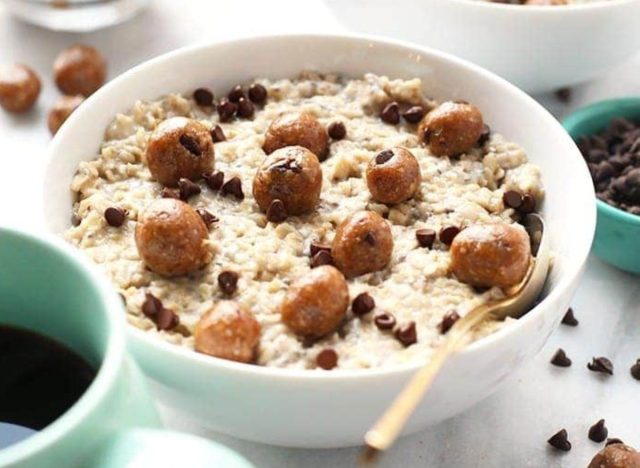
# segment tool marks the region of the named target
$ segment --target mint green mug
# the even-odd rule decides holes
[[[126,353],[124,316],[121,300],[107,281],[92,271],[78,253],[61,241],[53,238],[34,237],[17,231],[0,227],[0,324],[24,328],[52,338],[69,347],[97,369],[96,377],[78,401],[59,418],[40,431],[0,451],[0,467],[36,468],[41,467],[90,467],[102,468],[155,466],[160,468],[181,466],[200,467],[251,468],[251,464],[235,453],[217,444],[194,436],[161,430],[161,423],[140,371]]]

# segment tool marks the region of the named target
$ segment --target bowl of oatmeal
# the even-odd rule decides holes
[[[586,167],[575,145],[552,116],[516,88],[480,68],[441,53],[401,43],[369,37],[300,35],[254,38],[187,48],[158,58],[133,69],[100,90],[64,124],[52,144],[45,174],[43,201],[46,227],[79,248],[107,275],[122,296],[132,351],[150,379],[159,399],[202,424],[244,439],[296,447],[332,447],[359,444],[365,431],[417,367],[433,353],[457,318],[476,306],[502,296],[504,288],[524,276],[529,242],[518,222],[527,212],[539,211],[546,220],[555,258],[543,300],[520,319],[481,326],[470,345],[446,366],[407,427],[407,434],[451,416],[483,399],[542,346],[562,316],[580,277],[594,231],[593,190]],[[467,251],[490,253],[472,263]],[[211,72],[213,63],[225,63],[224,72]],[[500,239],[474,248],[473,240]],[[497,259],[503,263],[495,268],[482,268]],[[564,190],[570,173],[572,191]]]
[[[365,33],[382,34],[437,48],[469,60],[494,72],[530,93],[546,92],[580,83],[594,78],[635,55],[640,48],[640,35],[636,33],[635,23],[640,14],[640,0],[530,0],[528,5],[525,0],[424,0],[419,2],[408,0],[392,3],[387,0],[325,0],[338,21],[350,29]],[[367,15],[362,14],[366,2]],[[393,22],[389,19],[393,8]]]

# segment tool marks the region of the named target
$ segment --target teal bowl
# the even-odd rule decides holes
[[[597,204],[597,224],[595,238],[592,251],[597,257],[618,268],[636,274],[640,274],[640,250],[637,243],[640,238],[640,217],[614,207],[598,199]],[[600,132],[606,128],[612,118],[621,117],[640,122],[640,97],[626,97],[599,102],[580,109],[564,119],[563,124],[567,131],[577,143],[580,137]]]

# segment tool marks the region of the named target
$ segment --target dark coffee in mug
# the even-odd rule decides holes
[[[0,449],[6,446],[19,441],[44,428],[66,412],[83,394],[95,377],[96,371],[89,363],[69,348],[53,339],[25,329],[11,326],[0,325]]]

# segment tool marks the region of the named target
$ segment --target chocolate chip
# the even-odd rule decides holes
[[[491,130],[489,126],[485,124],[483,126],[483,130],[477,142],[478,146],[484,146],[485,144],[489,139],[491,135]]]
[[[331,246],[326,244],[322,244],[318,242],[311,242],[310,247],[310,253],[311,257],[315,256],[319,251],[325,251],[330,254],[331,252]]]
[[[592,362],[587,364],[587,368],[591,371],[595,372],[604,373],[609,375],[613,375],[613,364],[608,358],[604,357],[592,357]]]
[[[595,176],[595,182],[601,182],[606,181],[615,175],[616,171],[612,164],[607,161],[604,161],[598,165]]]
[[[210,132],[213,142],[216,143],[227,140],[223,130],[219,125],[215,125],[211,130]]]
[[[330,370],[336,367],[338,362],[338,356],[334,349],[326,348],[321,351],[316,357],[317,366],[325,370]]]
[[[393,101],[386,105],[383,109],[380,114],[380,118],[386,123],[394,125],[399,123],[400,117],[399,106],[397,102]]]
[[[572,92],[571,88],[565,87],[563,88],[557,89],[554,93],[557,99],[561,102],[566,104],[567,103],[571,100]]]
[[[237,110],[237,105],[225,98],[222,98],[218,104],[216,109],[218,113],[220,122],[227,122],[232,120]]]
[[[536,208],[536,201],[534,197],[529,194],[524,194],[522,198],[522,203],[519,208],[519,212],[523,214],[529,214],[535,212]]]
[[[190,180],[186,178],[181,178],[178,183],[179,191],[181,200],[186,201],[191,197],[201,193],[201,189],[199,185]]]
[[[331,123],[328,127],[328,135],[334,140],[342,140],[346,135],[346,129],[345,124],[339,121]]]
[[[196,156],[201,156],[202,152],[200,148],[196,139],[190,135],[186,134],[182,134],[179,139],[180,144],[192,154]]]
[[[145,299],[142,305],[142,311],[145,316],[152,319],[158,315],[163,308],[162,302],[158,298],[152,294],[146,291],[145,295]]]
[[[72,226],[76,227],[80,225],[81,223],[81,218],[75,213],[73,213],[71,217],[71,222]]]
[[[326,265],[333,265],[333,259],[331,254],[323,249],[312,256],[311,263],[311,268],[315,268],[319,266]]]
[[[560,367],[570,367],[572,363],[571,358],[570,360],[563,349],[558,349],[551,359],[550,364]]]
[[[262,85],[258,83],[254,83],[248,87],[248,95],[250,100],[257,104],[261,104],[265,102],[268,94],[267,89]]]
[[[562,319],[561,323],[568,326],[574,326],[572,327],[578,326],[579,322],[575,317],[573,309],[570,306]]]
[[[601,419],[590,427],[588,434],[589,439],[595,442],[599,443],[605,441],[608,435],[608,430],[605,425],[605,419]]]
[[[572,446],[568,439],[568,434],[566,429],[562,429],[548,439],[547,443],[556,449],[564,451],[570,451]]]
[[[640,359],[638,359],[635,364],[632,365],[630,369],[630,373],[633,378],[640,381]]]
[[[435,240],[436,236],[436,232],[432,229],[425,228],[421,228],[416,231],[415,235],[419,245],[425,248],[431,248]]]
[[[417,341],[417,336],[416,325],[413,321],[401,326],[396,330],[394,334],[396,338],[403,346],[408,347],[416,343]]]
[[[245,97],[245,94],[242,85],[239,84],[235,86],[229,92],[227,96],[229,100],[230,101],[235,103],[239,102],[240,99]]]
[[[451,244],[460,231],[460,228],[453,226],[448,226],[441,229],[439,235],[440,241],[446,245],[451,245]]]
[[[354,314],[358,316],[362,316],[372,311],[375,307],[375,301],[368,293],[364,292],[356,296],[352,303],[352,310]]]
[[[374,317],[374,323],[378,329],[383,330],[389,330],[393,328],[396,323],[396,319],[391,313],[385,312],[380,314],[379,314]]]
[[[605,446],[613,445],[618,444],[624,444],[624,443],[621,439],[617,438],[608,438],[605,444]]]
[[[220,289],[225,295],[229,296],[233,294],[236,290],[239,277],[238,273],[233,271],[227,270],[220,273],[217,279],[218,285]]]
[[[255,105],[248,98],[241,97],[237,104],[237,116],[243,118],[248,119],[253,117],[255,112]]]
[[[267,220],[271,222],[278,223],[285,221],[288,215],[287,211],[283,202],[278,199],[274,199],[270,204],[266,212]]]
[[[206,173],[202,175],[204,179],[210,189],[215,191],[219,190],[222,186],[224,182],[224,173],[220,171],[213,173]]]
[[[128,214],[127,210],[123,209],[119,207],[108,207],[104,213],[104,217],[106,221],[110,226],[115,227],[121,227],[124,223],[126,219],[126,215]]]
[[[170,309],[162,308],[158,314],[155,319],[156,327],[159,330],[169,330],[175,328],[179,323],[179,317]]]
[[[152,294],[147,292],[145,295],[145,299],[142,305],[142,310],[143,314],[155,323],[158,330],[167,330],[173,328],[179,324],[179,318],[172,310],[165,308],[160,300]]]
[[[222,185],[221,190],[222,195],[227,196],[231,195],[232,196],[239,200],[244,200],[244,194],[242,188],[241,180],[237,177],[233,177],[226,182]]]
[[[439,325],[440,332],[443,334],[446,334],[460,318],[460,315],[454,310],[447,312],[443,317]]]
[[[385,163],[391,159],[394,155],[393,151],[388,149],[386,149],[377,154],[375,158],[375,162],[380,165]]]
[[[402,113],[402,117],[408,122],[414,124],[418,123],[422,119],[425,114],[425,109],[421,106],[413,106]]]
[[[212,106],[214,98],[214,94],[207,88],[198,88],[193,92],[193,97],[197,105],[202,106]]]
[[[375,247],[377,242],[375,237],[373,233],[370,231],[365,235],[364,240],[364,241],[372,247]]]
[[[180,199],[180,190],[167,187],[163,187],[161,194],[162,198],[167,198]]]
[[[204,209],[197,209],[196,211],[206,225],[208,227],[209,227],[213,224],[219,221],[219,219],[214,215],[208,211]]]
[[[517,191],[513,190],[509,190],[503,193],[503,201],[504,205],[510,208],[516,209],[520,208],[523,202],[523,198],[521,193]]]

